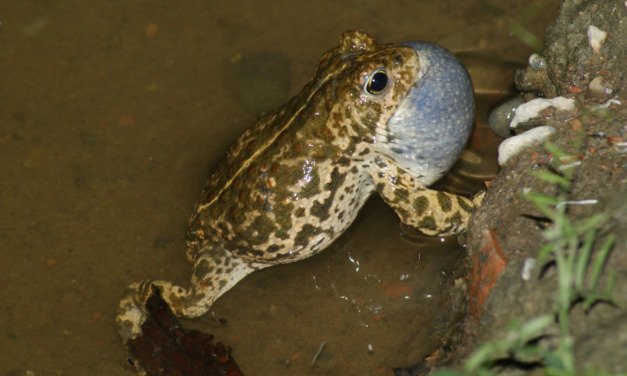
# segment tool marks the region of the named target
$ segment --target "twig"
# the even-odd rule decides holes
[[[326,344],[326,341],[322,341],[317,352],[316,353],[313,357],[312,362],[311,360],[310,368],[312,368],[320,355],[322,352]]]

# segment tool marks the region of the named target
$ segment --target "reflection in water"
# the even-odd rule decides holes
[[[0,6],[0,69],[3,73],[0,91],[0,163],[3,167],[0,183],[0,309],[0,375],[25,375],[27,370],[37,375],[127,375],[123,351],[112,320],[121,292],[128,283],[148,277],[187,282],[190,270],[184,258],[184,227],[210,166],[219,161],[228,146],[268,106],[287,100],[311,74],[319,54],[336,43],[339,33],[350,28],[365,29],[382,41],[431,40],[462,52],[478,93],[479,123],[484,122],[488,107],[510,89],[512,62],[525,62],[530,50],[510,33],[508,18],[538,34],[556,12],[557,1],[493,1],[339,2],[175,2],[88,2],[70,0],[62,2],[12,1]],[[448,295],[462,251],[404,239],[394,214],[377,199],[370,200],[355,224],[331,249],[309,260],[256,272],[217,302],[212,316],[191,322],[233,346],[236,359],[248,375],[342,374],[346,375],[387,374],[390,366],[410,365],[430,352],[445,332],[451,309]],[[466,192],[482,188],[482,180],[494,173],[492,145],[499,140],[489,131],[479,127],[471,140],[471,151],[452,175],[458,183],[444,182],[453,191]],[[531,5],[544,11],[530,13]]]

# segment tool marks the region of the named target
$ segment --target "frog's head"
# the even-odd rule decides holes
[[[402,167],[421,179],[422,184],[429,185],[442,177],[454,164],[465,147],[471,131],[475,113],[472,83],[465,69],[452,53],[437,45],[421,42],[412,42],[399,45],[379,45],[369,36],[362,32],[351,31],[341,35],[339,48],[329,51],[326,63],[324,55],[319,66],[319,73],[326,65],[335,66],[335,72],[344,69],[343,81],[335,82],[336,92],[343,97],[339,102],[343,104],[345,113],[349,110],[352,123],[368,130],[365,137],[372,137],[368,141],[374,143],[376,151],[389,157]]]

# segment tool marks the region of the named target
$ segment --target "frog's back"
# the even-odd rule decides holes
[[[219,165],[203,190],[201,199],[191,219],[188,239],[192,243],[213,238],[241,257],[250,257],[258,260],[296,259],[299,249],[311,246],[312,237],[316,237],[320,247],[335,237],[332,231],[325,231],[311,223],[306,223],[306,216],[318,212],[319,217],[331,217],[320,208],[322,202],[329,199],[331,184],[337,185],[338,177],[332,171],[341,153],[328,129],[330,109],[326,102],[325,87],[317,90],[294,98],[278,110],[266,116],[243,134],[228,152],[227,156]]]

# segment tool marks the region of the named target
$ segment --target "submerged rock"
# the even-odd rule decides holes
[[[231,349],[221,343],[213,344],[213,336],[196,330],[187,330],[183,328],[164,300],[160,296],[158,289],[154,288],[153,294],[148,300],[146,306],[148,313],[148,317],[142,326],[142,335],[127,341],[130,357],[129,362],[139,371],[149,376],[243,376],[231,355]]]

